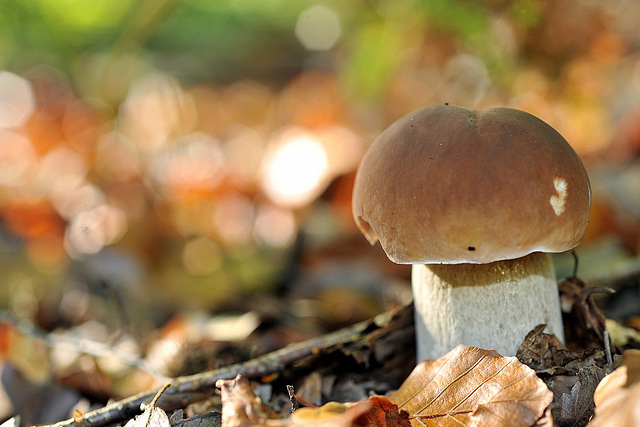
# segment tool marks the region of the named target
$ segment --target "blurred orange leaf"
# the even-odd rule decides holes
[[[18,235],[30,238],[51,235],[63,235],[64,223],[48,200],[32,197],[25,197],[23,198],[16,198],[1,208],[0,212],[0,216],[11,230]]]
[[[553,398],[553,394],[537,376],[533,370],[520,362],[514,357],[502,357],[496,352],[460,345],[440,359],[424,361],[416,367],[397,392],[390,397],[391,401],[398,404],[399,408],[408,412],[413,426],[448,426],[471,425],[510,426],[530,426],[535,424],[543,415]]]
[[[628,350],[623,353],[623,364],[602,380],[596,389],[594,399],[596,407],[595,416],[589,425],[594,427],[601,426],[627,427],[640,425],[640,407],[638,403],[640,399],[640,350]]]

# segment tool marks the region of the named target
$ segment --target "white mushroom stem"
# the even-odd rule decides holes
[[[560,308],[557,283],[551,257],[544,253],[534,253],[521,258],[484,264],[415,264],[412,268],[412,283],[414,299],[418,361],[439,358],[459,344],[495,350],[505,356],[514,356],[527,333],[540,324],[547,324],[546,332],[554,334],[564,343],[563,325]]]

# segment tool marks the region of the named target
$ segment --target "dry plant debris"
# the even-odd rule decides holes
[[[144,414],[129,422],[130,427],[141,425],[165,425],[166,417],[174,409],[184,409],[186,417],[173,415],[169,421],[172,426],[213,425],[225,427],[266,425],[275,426],[369,426],[488,425],[536,425],[561,426],[587,425],[594,414],[594,391],[604,376],[612,370],[606,352],[596,339],[584,339],[583,348],[563,346],[553,335],[545,334],[543,324],[530,332],[519,349],[517,359],[502,357],[495,352],[470,347],[460,346],[442,358],[423,362],[409,375],[414,364],[412,308],[408,305],[369,321],[240,363],[211,371],[175,379],[156,405],[159,415],[147,406]],[[640,373],[639,362],[633,365],[632,353],[626,353],[627,372],[633,375],[620,381],[618,370],[602,383],[614,386],[616,405],[608,403],[607,391],[599,391],[600,399],[595,425],[619,425],[606,421],[613,416],[632,416],[633,404],[640,396],[636,381]],[[140,403],[149,401],[157,392],[151,390],[56,424],[60,427],[82,423],[97,426],[125,422],[140,412]],[[295,384],[294,395],[301,407],[292,414],[285,384]],[[573,308],[589,301],[576,292]],[[214,394],[216,379],[222,392],[222,414],[219,397]],[[370,395],[387,393],[397,387],[396,392],[388,398]],[[617,350],[614,345],[613,361],[618,362]],[[619,409],[614,415],[608,407]],[[188,405],[197,402],[208,406]],[[44,344],[48,336],[39,337]]]
[[[366,401],[350,403],[344,403],[330,402],[318,408],[302,408],[292,414],[292,420],[295,425],[308,424],[310,421],[321,422],[322,425],[333,426],[344,423],[348,425],[348,420],[352,419],[352,425],[360,426],[383,427],[410,427],[411,425],[408,414],[404,411],[399,410],[398,406],[385,397],[381,396],[372,396]]]
[[[517,357],[520,361],[535,370],[537,374],[547,385],[554,395],[554,401],[551,406],[554,422],[559,426],[572,425],[586,425],[593,414],[594,407],[593,394],[599,382],[609,371],[608,360],[605,350],[601,348],[592,347],[579,351],[570,350],[560,343],[554,335],[543,333],[544,325],[540,325],[529,333],[518,350]]]
[[[389,398],[401,408],[409,413],[414,427],[423,426],[485,425],[498,426],[532,426],[542,417],[553,398],[553,394],[536,375],[534,370],[521,363],[514,357],[502,357],[496,352],[460,345],[440,359],[424,361],[417,366],[398,391]]]
[[[372,396],[367,400],[346,403],[330,402],[322,406],[301,408],[295,411],[290,418],[284,418],[264,404],[255,394],[248,379],[242,376],[229,380],[219,380],[217,384],[222,394],[222,427],[271,426],[289,426],[296,425],[344,427],[362,426],[389,427],[469,425],[488,426],[533,426],[544,418],[550,423],[550,417],[543,418],[554,395],[537,376],[533,370],[519,362],[515,357],[502,357],[496,352],[460,345],[440,359],[425,361],[418,365],[398,390],[388,398],[380,396]]]
[[[170,420],[166,413],[161,408],[157,407],[157,402],[162,394],[170,385],[168,384],[160,389],[152,401],[145,408],[143,413],[128,421],[125,425],[125,427],[170,427]]]
[[[565,334],[565,338],[569,348],[576,349],[591,346],[601,347],[604,339],[605,323],[605,316],[595,302],[592,295],[597,293],[610,294],[614,292],[611,288],[590,286],[575,275],[561,282],[558,287],[563,314]]]
[[[623,354],[622,365],[602,380],[595,391],[594,398],[596,407],[595,416],[588,425],[594,427],[630,427],[640,425],[640,390],[640,350],[626,350]]]
[[[268,420],[280,419],[281,417],[262,402],[262,400],[254,393],[249,380],[245,377],[239,375],[231,380],[218,380],[215,386],[221,390],[222,400],[222,425],[226,427],[237,427],[250,424],[258,425],[263,424]]]
[[[222,399],[222,427],[279,426],[350,427],[360,426],[381,427],[410,427],[408,414],[401,410],[386,397],[378,396],[372,396],[366,401],[342,403],[336,402],[330,402],[322,406],[301,408],[292,413],[290,418],[285,419],[265,405],[255,394],[248,379],[240,375],[231,380],[219,380],[216,385],[221,389]]]

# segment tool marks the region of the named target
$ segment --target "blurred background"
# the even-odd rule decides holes
[[[2,0],[0,8],[0,305],[24,320],[46,329],[81,324],[91,318],[123,317],[149,331],[179,311],[259,310],[264,318],[288,312],[295,318],[316,317],[316,328],[301,328],[294,337],[307,336],[371,316],[395,301],[405,301],[409,268],[391,264],[379,247],[369,247],[352,222],[350,207],[352,182],[359,160],[375,136],[393,121],[416,108],[447,102],[473,108],[508,106],[531,112],[556,128],[581,156],[591,176],[594,196],[590,229],[581,248],[581,277],[597,281],[640,270],[640,2],[633,0],[484,0],[375,0],[363,1],[215,0]],[[568,275],[574,266],[569,256],[558,256],[559,275]],[[281,304],[293,294],[295,303]]]

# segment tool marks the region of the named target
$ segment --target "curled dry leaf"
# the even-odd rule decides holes
[[[579,351],[592,346],[600,347],[604,339],[605,317],[595,302],[592,295],[598,293],[610,294],[614,292],[612,289],[603,287],[591,287],[584,281],[575,276],[566,279],[558,285],[563,315],[566,346],[573,350]]]
[[[622,365],[601,381],[594,394],[594,400],[596,405],[595,416],[588,426],[594,427],[610,426],[621,427],[630,427],[640,425],[640,388],[640,350],[628,350],[623,353]]]
[[[264,404],[255,394],[248,379],[240,375],[231,380],[218,380],[215,386],[221,390],[222,408],[222,427],[237,427],[245,425],[258,425],[263,424],[268,420],[272,420],[281,418],[280,416]]]
[[[398,404],[399,408],[408,412],[413,426],[454,426],[467,425],[490,426],[532,426],[542,417],[553,398],[553,394],[537,376],[533,370],[520,362],[514,357],[502,357],[496,352],[460,345],[440,359],[434,360],[427,360],[418,365],[396,393],[390,397],[391,401]]]
[[[555,335],[544,333],[546,325],[542,324],[537,326],[527,334],[523,342],[518,349],[516,355],[519,361],[540,373],[554,374],[558,367],[565,367],[567,363],[578,358],[578,353],[571,351],[561,344]]]
[[[568,374],[577,375],[578,371],[583,368],[589,366],[596,366],[601,368],[608,367],[608,362],[606,353],[602,346],[598,347],[593,347],[578,351],[574,351],[561,344],[555,335],[545,334],[544,329],[545,325],[538,325],[531,331],[527,335],[517,351],[516,356],[518,360],[536,371],[537,374],[545,374],[549,375]]]

